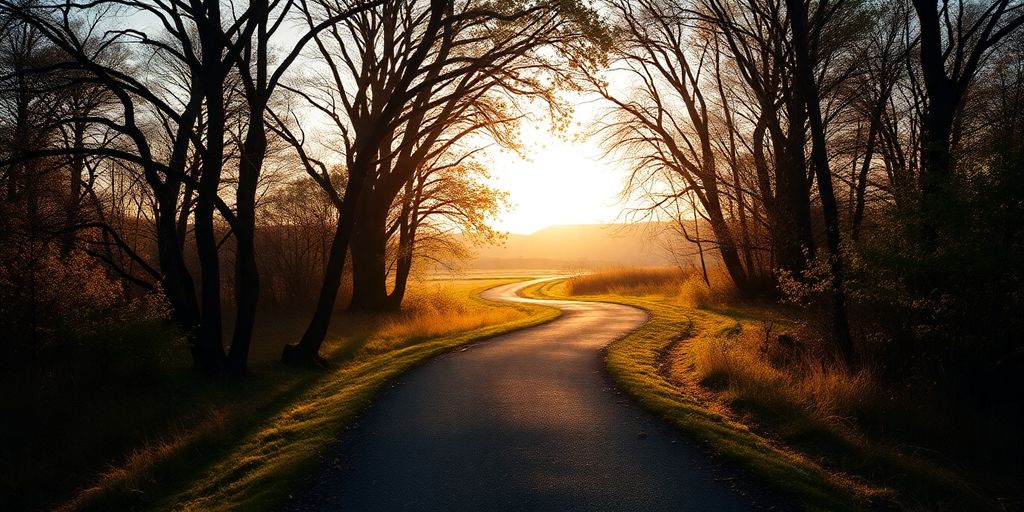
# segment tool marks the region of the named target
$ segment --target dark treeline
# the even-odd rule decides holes
[[[487,173],[475,155],[487,145],[516,146],[516,127],[528,102],[559,112],[556,92],[571,54],[585,47],[596,26],[594,13],[572,2],[329,1],[176,2],[3,0],[0,4],[0,60],[0,159],[3,329],[5,360],[13,363],[71,336],[57,331],[80,321],[74,315],[107,307],[128,310],[144,303],[157,318],[163,304],[186,337],[195,366],[209,374],[244,372],[260,304],[304,308],[312,313],[305,334],[283,352],[286,362],[315,364],[331,318],[338,306],[367,311],[399,309],[416,256],[425,261],[461,251],[447,233],[458,231],[489,239],[496,235],[484,221],[502,206],[504,195],[482,184]],[[343,290],[343,275],[353,276],[351,290]],[[60,303],[78,299],[82,307]],[[339,294],[352,303],[337,304]]]
[[[812,304],[828,321],[834,354],[851,370],[864,369],[891,381],[895,389],[921,388],[948,401],[970,404],[967,415],[982,412],[1020,425],[1022,357],[1024,184],[1021,153],[1024,94],[1024,3],[1008,0],[966,1],[734,0],[612,0],[605,4],[615,34],[607,65],[634,85],[620,88],[605,73],[585,76],[609,106],[608,118],[597,129],[609,149],[631,167],[630,192],[647,200],[649,214],[674,218],[689,240],[717,248],[716,256],[742,296],[784,298]]]

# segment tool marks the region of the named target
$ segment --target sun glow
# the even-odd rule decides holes
[[[492,173],[491,185],[508,193],[510,209],[493,222],[494,228],[512,233],[529,234],[552,225],[567,224],[588,224],[614,222],[620,215],[622,205],[618,196],[622,187],[623,173],[613,165],[602,158],[602,152],[595,142],[586,138],[552,134],[544,121],[528,121],[522,127],[523,156],[504,150],[496,152],[488,163]],[[582,131],[581,126],[576,123],[574,132]]]

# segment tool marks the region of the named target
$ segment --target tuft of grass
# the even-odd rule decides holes
[[[556,318],[558,310],[535,305],[496,303],[478,298],[480,291],[521,278],[423,283],[410,290],[410,307],[401,312],[375,315],[343,315],[336,319],[324,349],[333,366],[326,372],[312,372],[276,365],[281,344],[300,331],[303,321],[286,316],[265,319],[254,345],[252,372],[241,381],[210,383],[187,371],[186,367],[165,370],[158,382],[134,392],[141,398],[130,403],[136,409],[111,411],[103,418],[86,415],[79,422],[66,424],[67,438],[86,444],[94,432],[87,425],[105,425],[116,434],[121,432],[119,418],[147,417],[147,423],[127,422],[149,434],[95,454],[79,473],[78,491],[52,508],[60,510],[274,510],[320,462],[319,456],[386,382],[424,360],[454,347]],[[50,450],[45,462],[63,472],[83,459],[63,457],[59,450]]]
[[[694,308],[705,309],[722,308],[737,302],[738,292],[733,282],[723,269],[715,267],[708,270],[708,279],[706,283],[702,276],[695,271],[690,272],[685,281],[681,284],[677,296],[681,303]]]
[[[708,295],[715,300],[696,300],[689,285],[682,286],[678,295],[635,293],[602,294],[575,298],[629,304],[649,311],[652,319],[637,332],[609,346],[606,364],[614,379],[640,402],[714,450],[729,457],[792,496],[806,510],[854,510],[867,507],[896,507],[909,510],[1000,510],[1001,504],[977,491],[985,477],[955,470],[941,454],[909,445],[906,433],[919,426],[922,408],[909,397],[895,396],[868,371],[850,372],[829,360],[827,349],[811,329],[780,312],[734,303],[728,289]],[[566,283],[550,282],[529,289],[532,295],[566,298]]]

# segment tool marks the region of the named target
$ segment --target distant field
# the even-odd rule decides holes
[[[583,270],[603,269],[619,266],[664,266],[687,262],[693,256],[679,256],[695,252],[689,243],[679,237],[667,224],[651,222],[632,223],[565,225],[554,225],[531,234],[511,234],[499,245],[477,247],[476,256],[465,263],[466,268],[513,271],[521,269],[538,270],[548,269],[558,273],[570,273]],[[665,247],[674,247],[671,251]]]

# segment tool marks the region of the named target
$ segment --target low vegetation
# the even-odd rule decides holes
[[[333,367],[325,373],[283,367],[276,362],[282,342],[301,333],[303,319],[285,315],[261,318],[254,348],[253,369],[248,377],[214,386],[191,368],[179,336],[159,319],[148,318],[102,334],[111,345],[136,349],[101,351],[90,341],[87,350],[54,347],[48,355],[63,362],[58,371],[29,380],[14,370],[4,373],[5,384],[22,383],[21,392],[4,395],[3,408],[20,421],[2,423],[3,437],[21,441],[5,444],[0,471],[4,491],[0,501],[15,509],[104,510],[158,509],[215,510],[269,510],[286,497],[302,474],[318,465],[318,455],[385,382],[426,358],[458,345],[553,318],[556,311],[535,306],[496,304],[477,299],[478,291],[510,280],[484,279],[459,281],[429,281],[415,284],[404,311],[387,314],[339,314],[324,352]],[[62,450],[52,450],[46,444],[61,438]]]
[[[799,308],[737,302],[725,279],[712,278],[711,288],[693,273],[660,269],[653,271],[620,270],[573,278],[534,289],[534,293],[627,303],[650,311],[653,320],[638,331],[609,347],[607,367],[619,383],[649,407],[693,435],[796,496],[806,508],[827,510],[888,505],[911,510],[995,510],[1018,503],[1014,482],[1020,482],[1021,470],[1002,450],[1016,450],[1012,424],[968,415],[954,402],[926,392],[923,386],[896,388],[873,372],[870,366],[851,372],[836,358],[812,313]]]
[[[571,295],[587,295],[607,293],[624,293],[635,294],[658,293],[679,288],[689,275],[674,267],[624,267],[597,273],[585,274],[574,277],[565,282],[566,292]]]

